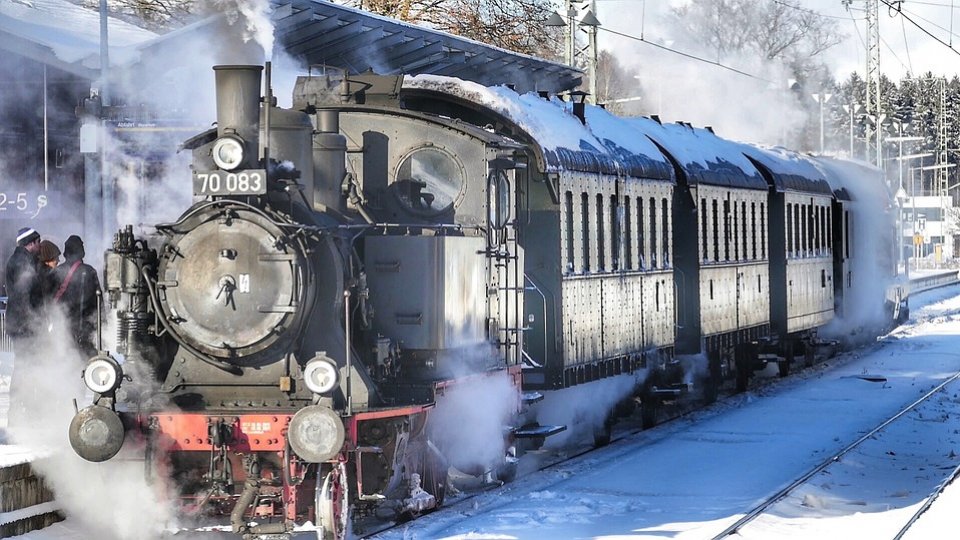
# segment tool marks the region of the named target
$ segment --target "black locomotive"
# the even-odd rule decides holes
[[[853,212],[887,212],[888,196],[857,196],[851,185],[882,185],[878,170],[726,141],[707,130],[650,119],[620,119],[596,107],[445,78],[315,75],[298,79],[291,110],[274,107],[269,82],[261,99],[261,66],[217,66],[217,126],[183,143],[193,154],[193,189],[198,201],[175,222],[156,225],[156,237],[136,238],[129,226],[119,232],[106,256],[105,284],[117,325],[122,363],[105,352],[90,361],[83,375],[96,401],[76,415],[69,433],[76,452],[92,462],[113,458],[127,439],[141,441],[151,470],[167,470],[193,514],[228,516],[232,531],[250,537],[287,534],[297,524],[313,521],[323,538],[343,538],[351,518],[390,511],[399,516],[417,515],[443,503],[448,467],[512,479],[518,453],[564,428],[538,424],[528,407],[546,391],[625,374],[645,374],[636,391],[652,424],[659,401],[692,388],[683,366],[699,368],[704,395],[711,400],[727,377],[745,389],[751,371],[768,361],[779,361],[785,372],[796,351],[812,352],[818,330],[835,319],[855,290],[882,310],[884,287],[866,290],[857,273],[868,267],[887,278],[889,259],[851,249],[859,234]],[[487,418],[441,426],[440,417],[464,405]],[[461,451],[460,438],[482,441],[480,454]]]

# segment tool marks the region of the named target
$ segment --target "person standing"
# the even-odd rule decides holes
[[[37,320],[42,302],[42,288],[40,262],[38,255],[41,242],[40,236],[34,229],[28,227],[20,229],[17,238],[17,247],[6,263],[5,280],[8,297],[5,319],[5,331],[13,342],[15,355],[18,351],[18,346],[35,335],[38,329]]]
[[[52,276],[53,302],[58,303],[63,307],[67,321],[69,335],[84,356],[85,360],[96,355],[97,351],[94,341],[98,311],[98,295],[101,289],[96,270],[82,261],[85,254],[83,240],[78,236],[72,235],[66,240],[63,252],[64,262],[55,269]]]
[[[16,241],[18,245],[6,263],[5,272],[6,291],[8,296],[3,329],[10,339],[13,347],[15,367],[11,375],[10,390],[10,409],[7,422],[14,423],[23,413],[23,394],[26,390],[16,383],[16,373],[23,372],[31,362],[29,357],[33,351],[34,338],[42,328],[41,316],[43,297],[40,264],[38,254],[41,242],[40,234],[32,228],[26,227],[19,230]],[[21,368],[17,369],[16,364],[21,364]]]
[[[41,241],[38,253],[38,257],[41,264],[40,268],[42,293],[45,302],[50,300],[54,293],[52,275],[53,277],[53,270],[58,266],[60,259],[61,251],[57,245],[51,241],[45,239]]]

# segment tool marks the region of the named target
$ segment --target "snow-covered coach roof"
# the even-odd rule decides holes
[[[767,184],[757,169],[743,154],[738,144],[718,137],[709,130],[694,127],[684,124],[672,124],[662,125],[653,119],[641,117],[623,119],[640,133],[648,137],[673,157],[686,173],[688,182],[692,185],[703,184],[752,189],[767,189]]]
[[[519,94],[504,86],[487,87],[474,83],[453,78],[427,75],[405,78],[404,89],[431,93],[430,98],[484,108],[484,115],[511,126],[521,140],[533,146],[543,172],[552,173],[568,170],[674,181],[673,169],[669,162],[655,146],[625,126],[616,127],[624,121],[597,108],[591,116],[596,117],[584,125],[571,112],[571,105],[556,98],[547,99],[533,93]]]
[[[817,167],[811,159],[793,151],[780,147],[774,147],[764,148],[745,143],[741,145],[743,153],[769,174],[769,179],[777,191],[794,191],[827,195],[834,195],[831,187],[826,180],[826,176],[822,170]]]

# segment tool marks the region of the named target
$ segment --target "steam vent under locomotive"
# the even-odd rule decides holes
[[[599,107],[442,77],[312,75],[298,78],[291,110],[274,106],[268,63],[263,94],[261,66],[216,66],[217,127],[190,138],[194,203],[175,222],[155,224],[156,234],[139,238],[129,226],[119,232],[106,256],[105,285],[118,331],[117,358],[103,350],[83,371],[95,402],[77,413],[70,427],[70,443],[80,456],[99,463],[123,451],[145,455],[148,470],[178,495],[185,526],[215,523],[247,538],[282,536],[312,523],[320,538],[340,539],[367,517],[411,518],[443,504],[450,468],[506,482],[515,476],[518,456],[566,427],[537,423],[540,394],[618,376],[632,384],[626,393],[591,392],[591,403],[611,416],[593,429],[598,444],[609,439],[612,415],[639,401],[644,424],[653,424],[660,403],[696,393],[713,402],[725,380],[744,391],[754,371],[776,361],[784,376],[796,354],[811,361],[823,326],[858,313],[903,313],[907,303],[897,287],[874,290],[875,277],[894,275],[892,207],[878,168],[734,142],[688,124],[663,124],[656,118],[619,118]],[[877,215],[891,224],[889,228],[865,225]]]

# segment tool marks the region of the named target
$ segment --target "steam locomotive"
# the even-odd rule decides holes
[[[77,413],[68,432],[75,452],[91,462],[112,459],[124,445],[141,445],[149,467],[173,479],[186,514],[228,516],[232,531],[247,538],[285,535],[309,520],[322,538],[344,538],[351,519],[369,515],[414,516],[443,504],[449,467],[511,480],[519,453],[565,428],[537,423],[532,406],[545,392],[626,374],[645,374],[636,389],[648,423],[654,423],[659,402],[696,388],[710,401],[727,378],[745,389],[752,371],[773,360],[786,372],[796,351],[811,354],[820,328],[868,301],[882,312],[885,288],[868,288],[860,273],[890,274],[890,246],[872,230],[879,251],[852,248],[867,231],[858,219],[890,210],[878,169],[737,143],[685,124],[662,125],[657,118],[620,119],[597,107],[441,77],[311,75],[297,79],[292,110],[274,106],[268,64],[264,97],[262,66],[216,66],[217,126],[183,143],[193,154],[193,191],[198,200],[174,222],[157,224],[155,237],[137,238],[130,225],[118,232],[105,260],[105,287],[116,322],[122,363],[105,351],[89,361],[83,375],[95,402]],[[452,430],[438,428],[440,415],[481,409],[494,421],[462,421]],[[482,456],[459,451],[459,436],[481,440]],[[894,293],[887,300],[887,313],[902,302]]]

